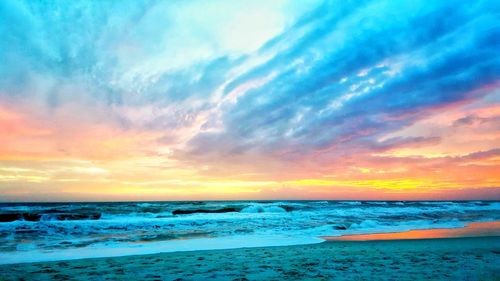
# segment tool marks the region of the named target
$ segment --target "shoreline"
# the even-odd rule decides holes
[[[102,246],[83,248],[64,249],[48,251],[21,251],[0,253],[0,265],[46,262],[52,262],[102,258],[113,258],[133,256],[141,256],[155,254],[179,253],[218,250],[225,250],[270,247],[292,246],[299,245],[305,246],[330,241],[334,242],[343,241],[362,241],[424,239],[434,239],[480,237],[500,237],[500,221],[470,223],[463,227],[455,228],[447,228],[425,229],[396,232],[346,235],[342,236],[322,236],[318,237],[300,236],[289,236],[279,235],[254,237],[250,236],[238,236],[160,241],[134,245],[126,247],[114,247]]]
[[[476,222],[470,223],[463,227],[454,228],[419,229],[400,232],[377,233],[363,234],[356,234],[340,236],[323,236],[320,238],[330,241],[365,241],[388,240],[402,240],[425,239],[463,238],[470,237],[491,237],[500,236],[500,221],[490,221],[488,222]]]
[[[498,280],[500,276],[500,237],[478,237],[431,239],[398,240],[346,241],[326,241],[318,244],[197,251],[165,253],[107,258],[96,258],[62,261],[0,265],[0,280],[121,280],[125,279],[146,280],[205,280],[209,279],[234,281],[239,280],[349,280],[357,279],[366,280],[418,280],[422,279],[441,280]]]
[[[247,236],[216,237],[212,238],[185,239],[161,241],[144,244],[129,245],[126,247],[119,247],[99,246],[80,248],[66,249],[47,251],[18,251],[10,253],[5,252],[0,254],[0,266],[12,264],[44,262],[70,261],[75,260],[99,258],[112,258],[134,256],[141,256],[154,254],[173,253],[219,250],[225,250],[247,248],[277,247],[282,246],[309,245],[324,242],[322,238],[305,236],[301,237],[296,236],[292,237],[280,235],[274,235],[270,236],[261,236],[257,237]]]

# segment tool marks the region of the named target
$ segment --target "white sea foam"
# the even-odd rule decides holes
[[[267,206],[257,205],[254,205],[246,207],[239,212],[244,213],[286,213],[286,211],[285,209],[278,206]]]
[[[37,257],[54,258],[61,254],[58,258],[63,259],[81,252],[88,256],[98,255],[127,254],[136,251],[147,253],[156,248],[166,252],[170,249],[183,249],[194,250],[205,249],[203,243],[210,245],[227,245],[223,247],[238,247],[254,245],[273,245],[274,241],[287,244],[297,241],[315,241],[316,237],[325,236],[403,231],[415,229],[454,227],[460,227],[471,222],[500,220],[500,202],[386,202],[336,201],[248,202],[159,202],[137,203],[110,203],[14,205],[0,204],[0,213],[8,214],[22,211],[42,215],[39,221],[18,220],[0,223],[0,260],[21,261],[23,257],[32,261]],[[71,220],[58,220],[56,214],[86,214],[96,212],[101,214],[99,220],[84,216]],[[173,215],[174,210],[194,211],[190,214]],[[274,239],[278,237],[302,237],[300,239]]]
[[[12,264],[26,262],[39,262],[88,258],[109,257],[149,254],[171,252],[199,250],[207,250],[258,247],[311,244],[321,242],[325,240],[319,238],[306,236],[299,237],[295,236],[276,235],[264,236],[265,235],[253,236],[249,235],[247,236],[237,236],[180,240],[173,240],[140,244],[118,243],[97,244],[84,248],[74,249],[51,250],[47,251],[29,249],[26,251],[21,251],[10,253],[0,252],[0,264]]]

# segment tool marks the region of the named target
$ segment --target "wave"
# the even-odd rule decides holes
[[[284,207],[276,206],[265,206],[256,205],[252,206],[249,206],[245,208],[240,211],[242,213],[286,213],[287,211]]]
[[[57,220],[61,221],[70,220],[97,220],[101,218],[101,213],[88,213],[84,214],[74,213],[60,213],[51,212],[47,213],[0,213],[0,222],[11,222],[20,220],[21,221],[28,221],[32,222],[45,221]]]
[[[299,209],[299,208],[293,206],[287,205],[272,205],[272,203],[259,203],[253,205],[241,207],[228,207],[217,209],[177,209],[171,212],[174,215],[185,215],[205,213],[205,214],[220,213],[233,213],[237,212],[245,214],[245,213],[249,214],[254,213],[284,213],[292,211]]]
[[[500,220],[500,201],[436,202],[394,201],[380,203],[353,201],[199,201],[197,202],[154,202],[88,203],[28,204],[0,204],[0,255],[4,252],[27,251],[32,248],[42,251],[66,249],[80,249],[102,245],[118,245],[122,247],[130,247],[140,244],[171,240],[228,237],[250,235],[254,237],[274,237],[281,235],[292,237],[312,237],[399,231],[427,228],[455,227],[471,222]]]
[[[188,210],[190,209],[185,210],[181,209],[175,210],[171,213],[174,215],[183,215],[201,213],[224,213],[235,212],[239,212],[239,209],[233,208],[224,208],[220,209],[200,209]]]
[[[337,203],[348,205],[362,205],[362,202],[360,201],[340,201]]]

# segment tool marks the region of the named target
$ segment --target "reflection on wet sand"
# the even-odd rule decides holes
[[[468,237],[493,236],[500,236],[500,221],[494,221],[492,222],[484,222],[472,223],[462,228],[427,229],[419,230],[414,230],[402,232],[382,233],[351,235],[333,237],[331,236],[321,237],[327,240],[336,241],[358,241],[381,240],[392,240],[415,239],[426,239],[445,238]]]

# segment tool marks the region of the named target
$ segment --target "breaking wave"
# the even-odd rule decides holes
[[[354,201],[199,201],[193,202],[58,203],[42,204],[0,204],[0,255],[16,252],[25,253],[31,255],[33,251],[55,251],[63,249],[86,249],[116,247],[126,248],[161,241],[183,241],[191,239],[232,239],[250,237],[267,241],[283,241],[283,236],[294,241],[301,237],[313,239],[318,236],[401,231],[428,228],[459,227],[471,222],[500,220],[500,202],[488,201],[440,202],[432,201],[424,202],[402,201],[394,202]]]

